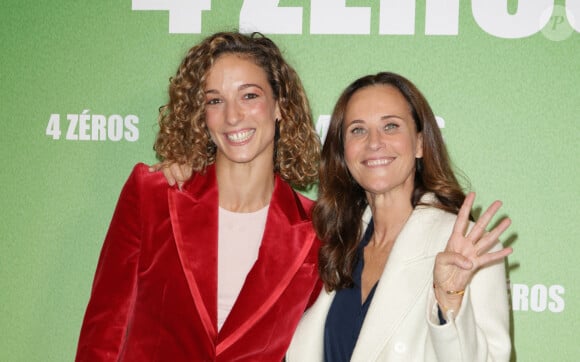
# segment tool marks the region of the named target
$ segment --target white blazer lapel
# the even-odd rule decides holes
[[[433,256],[426,253],[430,231],[433,225],[432,219],[423,215],[429,211],[420,207],[415,209],[396,240],[376,290],[361,330],[351,361],[375,361],[376,357],[386,346],[408,314],[414,307],[425,289],[431,285],[432,276]]]
[[[324,360],[324,329],[327,315],[335,295],[335,292],[328,293],[323,288],[316,301],[311,307],[307,309],[295,333],[286,357],[286,361],[312,362]]]

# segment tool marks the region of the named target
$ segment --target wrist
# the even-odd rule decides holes
[[[463,297],[465,290],[448,290],[439,285],[435,282],[433,282],[434,293],[438,305],[441,309],[444,315],[451,310],[456,311],[460,308]]]

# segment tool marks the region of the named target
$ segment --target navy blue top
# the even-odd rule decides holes
[[[325,325],[324,336],[324,355],[325,361],[330,362],[350,361],[353,352],[363,323],[369,307],[373,298],[377,284],[375,284],[363,304],[361,306],[361,284],[362,272],[364,265],[363,249],[368,243],[373,233],[374,226],[371,220],[357,249],[356,262],[352,277],[354,285],[350,288],[345,288],[338,291],[335,296],[328,313]]]

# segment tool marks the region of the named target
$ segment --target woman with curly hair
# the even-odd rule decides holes
[[[287,361],[506,361],[510,358],[509,308],[503,259],[513,250],[501,247],[497,238],[509,227],[510,219],[504,219],[488,233],[484,230],[502,203],[495,201],[476,223],[470,223],[470,211],[474,201],[474,193],[464,194],[453,172],[443,140],[432,110],[421,92],[407,79],[397,74],[385,72],[360,78],[344,89],[334,109],[321,156],[319,195],[313,214],[313,224],[323,244],[320,252],[319,269],[325,288],[311,308],[307,310],[297,329],[287,356]]]
[[[316,180],[320,148],[306,96],[299,77],[271,40],[259,34],[245,35],[235,32],[213,34],[190,49],[170,82],[168,103],[160,109],[160,128],[154,148],[163,164],[186,164],[194,173],[180,189],[170,186],[161,172],[150,172],[145,164],[137,164],[122,191],[102,249],[76,352],[78,361],[228,361],[282,360],[296,326],[305,309],[314,301],[321,287],[317,271],[318,242],[310,218],[312,201],[295,192],[292,188],[306,188]]]

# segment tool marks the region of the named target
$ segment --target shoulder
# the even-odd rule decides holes
[[[299,192],[295,190],[294,191],[294,192],[298,201],[304,209],[309,210],[314,206],[315,202],[316,201],[312,200]]]
[[[453,226],[457,217],[457,215],[453,213],[446,211],[431,205],[421,205],[416,207],[413,213],[414,217],[421,219],[424,223],[426,221],[434,226],[445,227]]]
[[[292,224],[297,222],[308,221],[311,219],[311,213],[314,201],[301,194],[295,190],[285,181],[278,175],[276,177],[275,186],[270,206],[274,208],[279,208],[281,213],[286,215]]]
[[[295,199],[296,208],[300,216],[300,219],[304,222],[312,223],[312,212],[315,202],[299,192],[293,189],[292,189]]]
[[[155,171],[153,172],[149,171],[149,166],[146,164],[140,162],[140,163],[135,164],[131,172],[129,177],[132,178],[145,181],[159,178],[160,176],[163,177],[163,173],[160,171]]]
[[[455,222],[457,215],[453,213],[443,210],[435,206],[438,201],[434,193],[429,192],[422,196],[421,200],[421,204],[416,207],[413,213],[413,216],[422,219],[423,222],[427,221],[430,224],[444,228],[452,227]]]
[[[149,166],[143,163],[137,163],[133,168],[124,186],[124,191],[132,191],[132,192],[149,194],[150,193],[155,194],[157,193],[166,194],[167,189],[171,188],[166,179],[161,171],[157,171],[153,172],[149,171]]]
[[[153,173],[149,171],[149,166],[141,162],[134,165],[128,177],[127,182],[141,182]]]
[[[429,254],[435,253],[444,248],[453,230],[457,215],[443,210],[431,205],[420,205],[415,208],[405,228],[405,232],[414,237],[418,237],[422,242],[425,248],[425,251]]]

